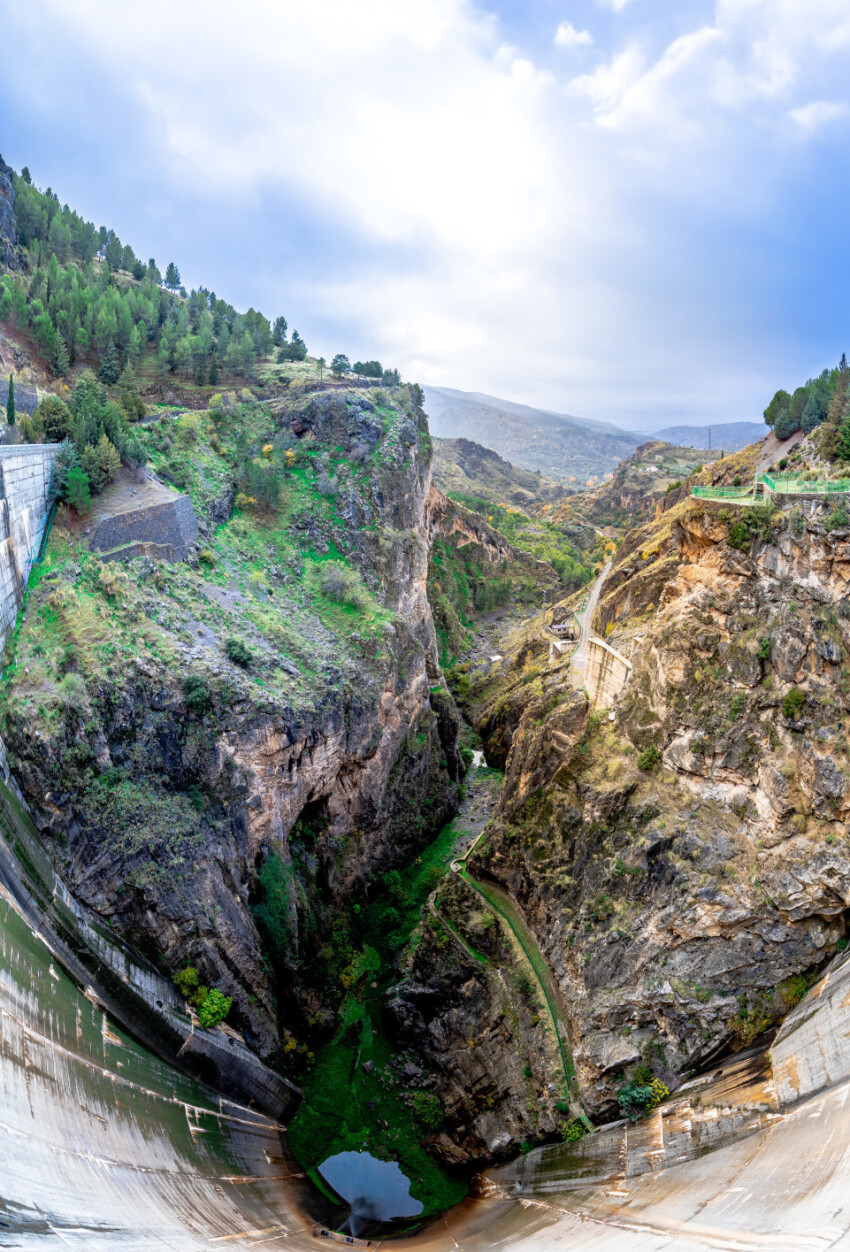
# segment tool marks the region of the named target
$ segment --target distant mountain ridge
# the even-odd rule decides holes
[[[711,448],[729,451],[737,451],[765,437],[766,428],[763,422],[740,421],[729,423],[721,423],[703,426],[675,425],[651,432],[650,438],[678,446],[702,449],[709,449],[709,431]]]
[[[567,484],[543,476],[539,471],[530,471],[511,465],[494,451],[468,439],[446,440],[434,437],[434,482],[444,493],[456,496],[475,496],[496,502],[533,510],[543,503],[560,501],[571,494]]]
[[[464,392],[449,388],[425,386],[426,407],[432,434],[445,439],[468,439],[492,449],[515,466],[579,485],[592,478],[597,480],[612,472],[622,459],[630,455],[642,438],[608,423],[550,412],[479,393]]]

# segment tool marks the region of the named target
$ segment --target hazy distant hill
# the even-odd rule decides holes
[[[639,436],[620,430],[611,424],[544,411],[486,395],[425,386],[426,404],[432,435],[448,439],[466,438],[493,449],[514,465],[533,471],[539,470],[550,477],[584,483],[591,477],[599,478],[613,471],[621,460],[632,452],[640,441]]]
[[[671,489],[678,487],[700,466],[716,462],[720,455],[720,449],[710,451],[661,441],[653,438],[640,446],[620,464],[612,478],[594,491],[577,498],[581,512],[598,523],[636,524],[639,518],[653,513],[657,502]],[[556,508],[553,515],[556,519],[569,518],[571,500]]]
[[[468,439],[448,439],[434,438],[434,481],[443,492],[457,496],[471,496],[528,509],[543,503],[560,501],[570,493],[567,485],[544,476],[537,471],[530,471],[511,465],[494,451]]]
[[[766,433],[766,428],[763,422],[740,421],[709,426],[675,425],[651,432],[651,439],[691,448],[707,449],[709,445],[709,429],[711,433],[711,447],[728,451],[736,451],[764,438]]]

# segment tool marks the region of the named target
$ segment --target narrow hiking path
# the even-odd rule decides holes
[[[482,899],[485,905],[498,921],[508,928],[539,988],[546,1006],[575,1117],[590,1131],[595,1129],[580,1107],[575,1079],[575,1067],[570,1047],[567,1023],[568,1011],[560,988],[519,906],[505,889],[492,882],[484,882],[474,879],[466,867],[467,862],[484,831],[451,863],[451,870],[473,891]],[[481,955],[469,949],[460,936],[455,936],[476,960],[482,960]]]

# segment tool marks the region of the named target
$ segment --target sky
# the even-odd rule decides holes
[[[175,259],[186,286],[205,285],[238,306],[286,316],[316,355],[379,359],[411,380],[481,392],[632,427],[758,419],[777,387],[794,388],[848,351],[850,268],[844,230],[850,191],[850,5],[844,0],[447,0],[204,0],[150,0],[130,7],[99,0],[3,0],[4,69],[0,79],[0,154],[17,169],[27,164],[35,181],[163,266]]]

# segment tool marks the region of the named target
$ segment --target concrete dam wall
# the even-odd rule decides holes
[[[588,638],[586,658],[582,684],[587,691],[594,708],[611,708],[627,682],[632,666],[628,660],[604,641],[596,636]]]
[[[58,445],[0,445],[0,649],[4,646],[14,626],[31,566],[39,549],[47,519],[47,497],[51,468],[58,451]]]
[[[109,1017],[90,990],[67,977],[45,934],[35,931],[10,892],[0,882],[0,1246],[138,1252],[196,1252],[213,1247],[315,1249],[315,1221],[337,1224],[342,1216],[312,1190],[287,1151],[284,1125],[244,1103],[225,1098],[156,1057]],[[551,1144],[474,1180],[470,1198],[402,1243],[427,1252],[481,1252],[494,1248],[541,1252],[560,1247],[599,1252],[697,1252],[745,1249],[816,1252],[850,1248],[850,1061],[847,1046],[850,963],[839,958],[789,1018],[771,1054],[743,1055],[684,1088],[650,1117],[636,1124],[616,1123],[577,1144]]]

